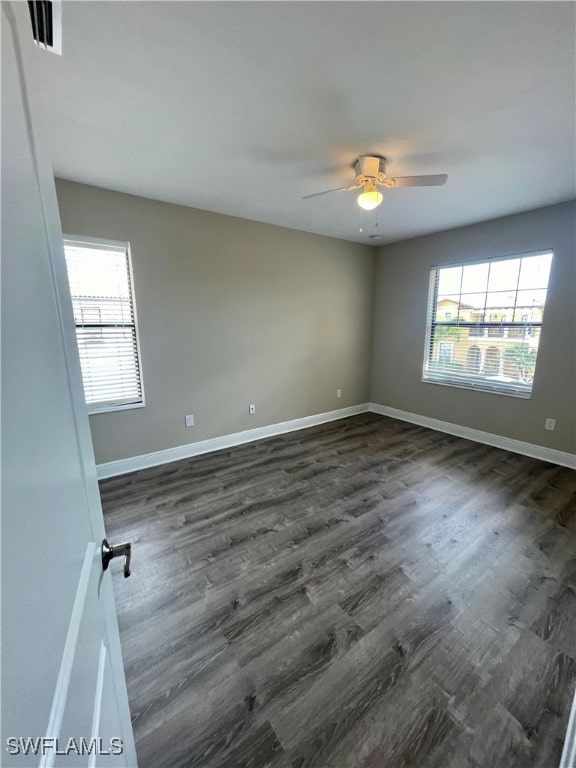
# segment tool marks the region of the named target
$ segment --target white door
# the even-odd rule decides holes
[[[70,301],[68,297],[62,241],[52,171],[41,145],[41,122],[34,110],[33,85],[22,71],[20,46],[33,45],[26,3],[1,3],[2,53],[1,343],[2,380],[1,417],[2,478],[1,753],[1,766],[69,765],[74,766],[137,766],[110,578],[123,580],[117,561],[103,574],[100,551],[104,530],[87,414],[84,406]]]

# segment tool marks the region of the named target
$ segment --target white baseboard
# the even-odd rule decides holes
[[[129,458],[109,462],[97,465],[97,477],[102,479],[119,475],[263,439],[370,411],[382,415],[416,424],[467,439],[574,469],[576,469],[576,455],[497,435],[373,403],[364,403],[358,405],[231,434]]]
[[[564,743],[563,750],[559,766],[559,768],[576,768],[576,693],[573,700],[573,701]]]
[[[386,406],[373,403],[369,403],[369,410],[375,413],[408,422],[467,439],[570,468],[576,469],[576,455],[561,451],[466,427]]]
[[[120,475],[139,470],[247,443],[306,428],[366,412],[370,409],[367,403],[363,403],[345,408],[244,431],[133,457],[104,463],[97,465],[97,475],[99,479]]]

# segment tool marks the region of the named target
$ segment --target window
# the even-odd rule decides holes
[[[86,403],[90,412],[94,412],[143,406],[143,397],[129,244],[90,240],[85,241],[65,239],[64,246]]]
[[[438,357],[439,362],[444,363],[451,363],[453,360],[453,356],[454,344],[451,342],[439,342]]]
[[[486,349],[484,359],[484,375],[493,377],[500,373],[501,356],[500,351],[496,346],[491,346]]]
[[[542,253],[439,267],[431,269],[423,376],[423,381],[526,397],[531,395],[553,252]],[[456,308],[451,314],[444,311],[447,304]]]

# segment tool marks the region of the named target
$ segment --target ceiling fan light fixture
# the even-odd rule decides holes
[[[359,195],[357,199],[358,205],[363,209],[368,211],[373,210],[379,206],[383,200],[383,196],[376,188],[366,190]]]

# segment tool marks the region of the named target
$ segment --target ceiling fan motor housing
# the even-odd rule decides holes
[[[380,156],[372,156],[364,155],[359,157],[354,166],[357,183],[363,184],[369,182],[382,182],[385,178],[385,159]]]

